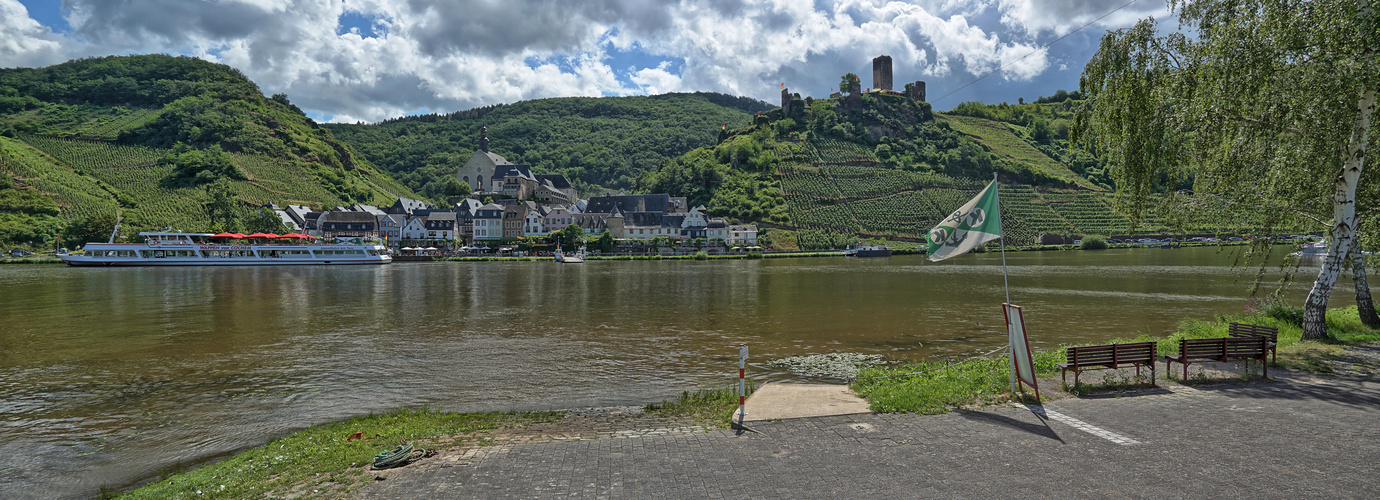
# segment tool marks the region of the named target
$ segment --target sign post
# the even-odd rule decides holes
[[[1013,385],[1020,383],[1027,385],[1034,389],[1037,400],[1041,400],[1024,325],[1022,307],[1007,303],[1003,303],[1011,350],[1013,373]]]
[[[740,379],[739,389],[740,397],[739,420],[739,426],[741,427],[745,419],[746,412],[745,411],[745,372],[746,362],[748,355],[748,345],[739,343]]]

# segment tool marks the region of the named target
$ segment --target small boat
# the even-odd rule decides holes
[[[562,252],[557,252],[554,258],[555,262],[560,263],[584,263],[585,253],[583,247],[579,252],[568,255]]]
[[[845,257],[889,257],[893,252],[887,247],[883,245],[867,246],[847,249],[844,254]]]
[[[1303,256],[1319,256],[1326,255],[1328,248],[1328,242],[1324,240],[1325,241],[1320,241],[1302,244],[1297,252],[1293,253],[1296,255]]]

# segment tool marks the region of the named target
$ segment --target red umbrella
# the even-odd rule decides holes
[[[242,235],[233,233],[223,232],[210,236],[216,238],[239,238],[244,236]]]
[[[251,234],[244,237],[251,238],[275,238],[278,236],[275,234],[267,234],[258,232]]]
[[[236,238],[238,239],[242,239],[247,237],[246,235],[239,233],[230,233],[230,237]]]

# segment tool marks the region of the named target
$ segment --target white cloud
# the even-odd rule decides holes
[[[1086,24],[1106,15],[1098,24],[1105,27],[1125,26],[1148,16],[1158,17],[1167,13],[1165,1],[1157,0],[1141,0],[1127,5],[1127,0],[1000,0],[1000,9],[1002,13],[1002,23],[1014,27],[1019,27],[1028,33],[1051,32],[1057,35],[1063,35]]]
[[[568,3],[539,0],[404,1],[230,0],[191,3],[184,0],[66,0],[64,6],[72,35],[55,35],[33,21],[15,0],[0,0],[0,65],[47,64],[72,55],[159,52],[193,54],[237,67],[269,93],[286,92],[300,107],[341,120],[373,121],[414,112],[445,112],[496,103],[552,96],[616,95],[701,90],[753,96],[775,103],[781,81],[804,95],[825,95],[843,73],[856,72],[870,85],[871,58],[884,53],[893,57],[896,83],[924,79],[958,85],[1008,64],[1003,81],[1028,82],[1051,70],[1049,54],[1035,40],[1040,33],[1058,33],[1103,14],[1095,0],[1060,0],[1047,9],[1031,0],[917,0],[913,2],[874,0],[838,0],[832,3],[791,0],[595,0]],[[365,37],[337,26],[346,10],[374,21],[374,36]],[[609,51],[650,55],[642,66],[627,67]]]
[[[27,8],[16,0],[0,0],[0,67],[11,67],[43,65],[59,62],[65,54],[59,37],[30,17]]]

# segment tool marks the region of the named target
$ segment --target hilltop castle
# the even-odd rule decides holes
[[[893,79],[892,58],[888,55],[880,55],[872,60],[873,74],[873,87],[864,91],[861,87],[860,82],[855,81],[847,91],[847,95],[843,94],[845,88],[830,95],[830,98],[839,98],[844,99],[844,107],[851,107],[860,104],[860,94],[865,93],[873,93],[903,96],[916,101],[926,101],[926,84],[923,80],[905,84],[903,92],[893,90]],[[805,104],[813,99],[807,97],[803,101],[799,93],[792,93],[783,85],[781,93],[781,117],[790,117],[798,113],[803,113]]]

